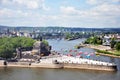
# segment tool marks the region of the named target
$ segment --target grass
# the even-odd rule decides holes
[[[120,56],[120,51],[115,51],[114,54]]]
[[[100,50],[95,50],[99,53],[110,54],[111,55],[120,56],[120,51],[108,52],[110,51]]]

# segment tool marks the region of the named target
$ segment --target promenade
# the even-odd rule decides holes
[[[39,61],[31,62],[33,63],[29,62],[7,62],[6,68],[7,67],[32,67],[47,68],[68,68],[83,69],[95,70],[106,71],[116,71],[117,69],[116,65],[113,63],[99,61],[93,60],[82,58],[75,57],[63,55],[55,55],[57,56],[45,57],[41,58]],[[0,63],[0,67],[6,67],[1,63],[4,61],[0,61],[1,65]]]

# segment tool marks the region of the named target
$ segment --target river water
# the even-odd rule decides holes
[[[120,80],[120,59],[107,57],[103,56],[99,56],[93,55],[89,58],[91,59],[100,60],[102,61],[113,62],[117,64],[118,70],[117,72],[113,72],[97,71],[87,70],[71,69],[49,69],[33,68],[0,68],[0,80]],[[52,50],[56,50],[58,52],[66,54],[69,53],[66,51],[71,49],[73,50],[75,45],[79,43],[80,43],[86,39],[79,39],[77,40],[70,41],[60,40],[48,40],[49,44],[52,46]],[[77,51],[77,52],[81,51],[84,52],[88,52],[88,54],[90,53],[94,53],[94,50],[92,49],[86,48],[82,48],[78,50]],[[87,57],[85,55],[81,55],[85,58]],[[73,54],[75,54],[74,52]]]

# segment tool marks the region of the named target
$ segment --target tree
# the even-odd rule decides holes
[[[117,42],[115,47],[116,49],[116,50],[120,51],[120,42]]]
[[[85,43],[90,44],[97,44],[101,45],[102,43],[102,39],[100,37],[94,36],[96,37],[91,37],[86,40]]]
[[[0,57],[4,58],[8,59],[6,58],[10,58],[14,57],[14,53],[16,52],[16,48],[21,47],[29,47],[33,46],[33,45],[35,41],[36,40],[30,39],[32,38],[20,37],[16,37],[12,38],[11,36],[11,38],[5,37],[1,38],[0,39]]]
[[[72,34],[68,33],[65,34],[65,39],[69,39],[72,38]]]
[[[44,40],[41,41],[47,46],[49,45],[48,41]]]
[[[113,48],[114,48],[116,43],[114,38],[113,38],[110,43],[110,47]]]

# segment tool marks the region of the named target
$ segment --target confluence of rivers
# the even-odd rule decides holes
[[[71,69],[49,69],[33,68],[0,68],[0,80],[120,80],[120,59],[116,58],[112,58],[103,56],[99,56],[93,55],[89,57],[91,58],[90,59],[105,61],[109,62],[113,62],[117,64],[118,70],[117,72],[113,72],[97,71],[87,70]],[[70,50],[71,49],[73,50],[75,45],[80,43],[86,39],[81,39],[70,41],[60,40],[56,40],[52,39],[54,40],[48,40],[49,43],[52,47],[52,49],[58,52],[66,54],[68,53],[64,51],[66,50]],[[85,48],[80,48],[82,49],[78,49],[77,52],[81,51],[84,52],[90,53],[94,53],[94,50],[93,49]],[[86,57],[84,54],[81,56]]]

